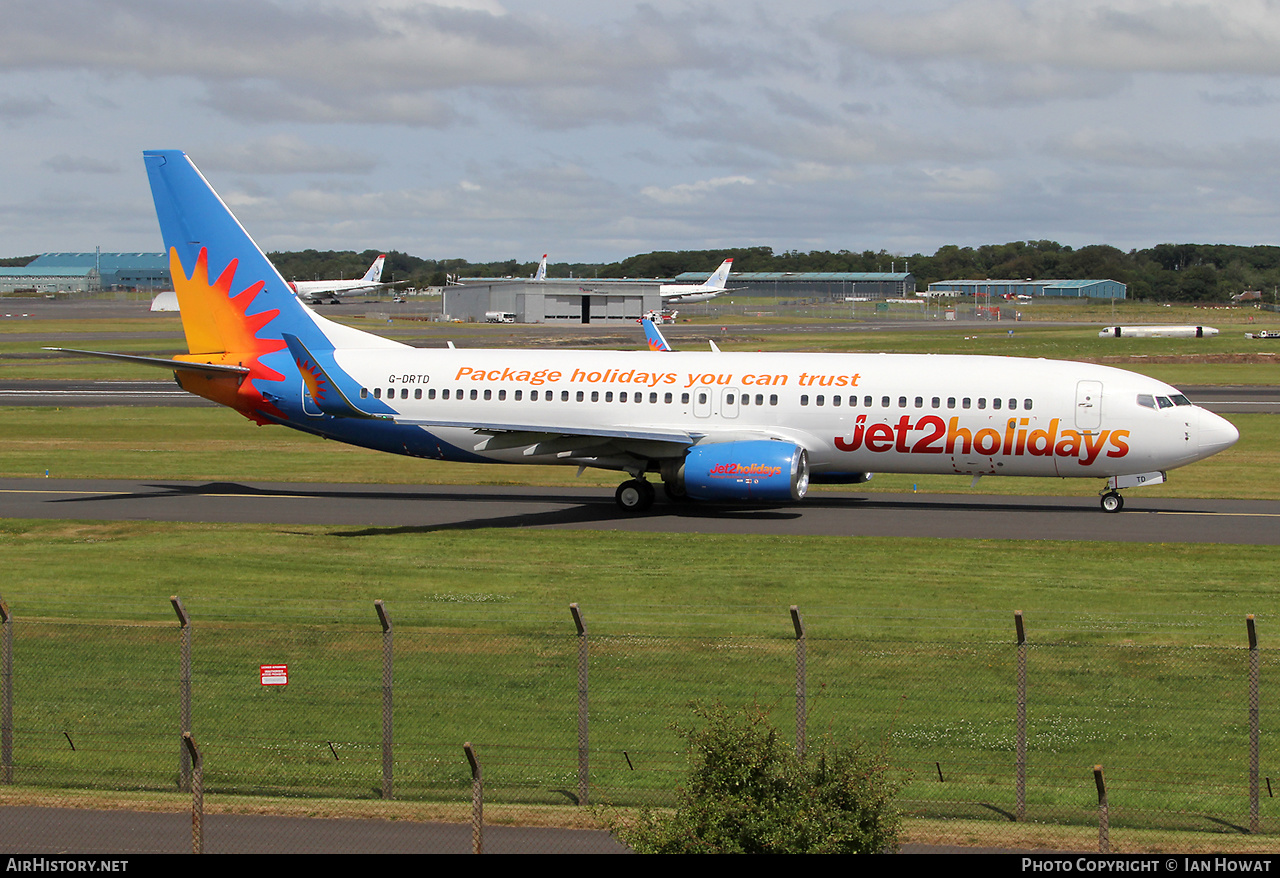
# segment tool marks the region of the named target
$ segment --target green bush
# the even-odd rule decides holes
[[[646,811],[631,823],[614,822],[614,834],[635,851],[649,853],[873,853],[896,850],[900,819],[891,802],[897,785],[888,778],[884,758],[868,753],[864,745],[842,746],[828,736],[802,758],[779,735],[763,709],[752,707],[734,712],[718,705],[694,709],[705,725],[697,729],[676,728],[688,744],[689,774],[673,813]]]

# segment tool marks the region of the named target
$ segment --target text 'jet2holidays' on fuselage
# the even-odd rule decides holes
[[[1165,471],[1212,456],[1238,440],[1236,427],[1159,381],[1120,369],[1068,361],[953,355],[609,351],[420,349],[329,321],[303,305],[190,160],[181,151],[148,151],[144,156],[190,353],[171,359],[84,352],[170,368],[183,389],[230,407],[259,424],[278,424],[363,447],[423,458],[470,462],[554,464],[615,470],[629,475],[615,496],[625,510],[647,509],[656,494],[646,476],[657,474],[670,497],[722,503],[799,501],[812,483],[861,483],[875,472],[1104,478],[1103,509],[1121,508],[1119,489],[1164,481]]]

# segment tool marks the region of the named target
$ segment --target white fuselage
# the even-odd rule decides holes
[[[467,350],[339,350],[335,361],[368,395],[390,407],[396,420],[414,422],[450,444],[497,462],[592,464],[585,442],[542,450],[532,442],[487,450],[486,441],[495,431],[457,425],[494,425],[512,432],[588,433],[598,428],[690,434],[697,444],[755,439],[784,439],[806,449],[814,477],[862,472],[943,473],[1073,477],[1102,477],[1169,469],[1199,460],[1231,445],[1239,435],[1229,422],[1187,401],[1175,388],[1150,378],[1115,368],[1072,362],[996,357],[927,355]],[[683,449],[654,443],[641,452],[652,459],[683,455]]]

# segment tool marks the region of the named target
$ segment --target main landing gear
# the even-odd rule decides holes
[[[1125,504],[1122,496],[1118,491],[1110,490],[1101,493],[1101,507],[1104,512],[1111,513],[1120,512]]]
[[[615,501],[622,510],[633,513],[639,513],[648,510],[653,504],[655,497],[655,490],[649,482],[642,478],[635,478],[621,484],[615,493]]]

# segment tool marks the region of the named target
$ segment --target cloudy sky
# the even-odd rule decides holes
[[[6,0],[0,30],[0,257],[60,250],[160,250],[140,152],[151,147],[185,149],[263,247],[273,249],[397,249],[428,258],[606,261],[649,250],[768,245],[776,250],[842,249],[932,253],[937,247],[1035,239],[1136,248],[1163,242],[1280,243],[1280,0],[844,0],[633,2],[589,0],[223,0],[199,5],[159,0]]]

